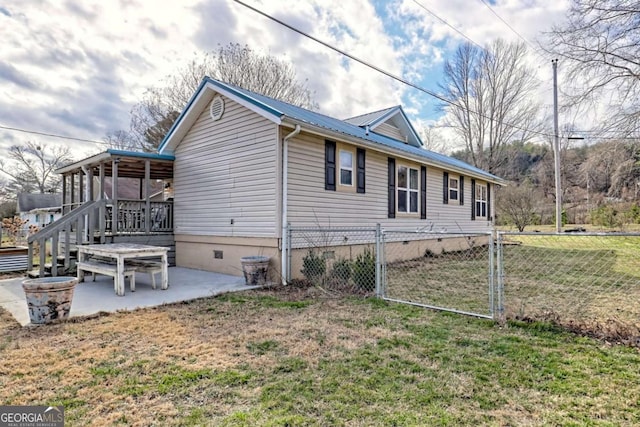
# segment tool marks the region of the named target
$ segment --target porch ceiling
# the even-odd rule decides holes
[[[135,178],[145,178],[145,163],[148,159],[150,163],[150,179],[169,179],[173,177],[173,165],[174,157],[169,155],[162,155],[147,153],[130,152],[117,150],[107,150],[107,151],[79,161],[58,169],[56,172],[65,175],[80,172],[83,168],[92,169],[94,176],[98,176],[100,165],[104,164],[105,176],[113,176],[113,165],[115,160],[118,166],[118,177]]]

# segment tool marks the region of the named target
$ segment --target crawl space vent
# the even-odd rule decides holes
[[[210,107],[210,114],[211,118],[215,121],[219,120],[222,116],[224,112],[224,102],[223,100],[220,96],[216,96],[212,101]]]

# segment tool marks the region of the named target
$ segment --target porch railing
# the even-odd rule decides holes
[[[107,219],[106,230],[116,234],[139,233],[164,232],[173,232],[173,202],[149,202],[138,200],[119,200],[116,210],[113,205],[107,205]],[[114,217],[117,217],[117,221],[114,225]]]
[[[34,264],[33,260],[36,244],[39,248],[39,275],[43,277],[48,248],[50,250],[52,263],[51,275],[57,275],[56,262],[61,251],[64,256],[64,268],[70,268],[70,250],[72,245],[77,245],[97,243],[105,243],[107,236],[121,235],[137,233],[169,233],[173,231],[173,202],[149,202],[137,200],[119,200],[115,208],[110,200],[104,200],[86,202],[70,211],[61,218],[55,221],[31,236],[27,240],[29,253],[28,269],[32,270]],[[60,250],[61,244],[65,249]]]

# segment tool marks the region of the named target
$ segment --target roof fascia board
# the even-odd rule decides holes
[[[171,139],[187,114],[191,110],[193,105],[196,101],[201,95],[203,89],[207,81],[206,76],[200,83],[197,89],[181,113],[173,124],[168,133],[166,134],[158,148],[158,153],[162,154]]]
[[[279,125],[280,124],[283,113],[272,107],[250,96],[239,91],[232,87],[220,82],[208,78],[208,85],[213,86],[215,91],[224,95],[247,108],[268,119]]]
[[[121,156],[142,158],[146,159],[155,160],[165,160],[169,161],[176,160],[174,155],[161,154],[130,151],[112,149],[108,149],[107,152],[113,156]]]
[[[194,110],[198,109],[198,113],[203,106],[199,105],[205,96],[207,90],[212,90],[223,95],[256,113],[279,125],[283,114],[277,110],[229,86],[208,77],[205,77],[187,105],[176,120],[158,148],[158,153],[162,155],[165,151],[172,152],[175,147],[171,147],[177,137],[180,140],[195,121],[195,118],[188,121],[188,117],[195,114]]]
[[[421,147],[425,146],[421,139],[418,135],[413,126],[410,120],[409,120],[401,106],[399,108],[401,114],[408,126],[412,134],[416,139],[419,143]]]
[[[83,166],[85,166],[96,163],[99,163],[110,158],[111,154],[107,151],[100,153],[95,155],[76,162],[70,164],[57,169],[54,172],[58,174],[63,174],[69,172],[79,169]]]
[[[373,130],[377,127],[385,122],[389,119],[398,114],[399,110],[399,106],[396,106],[388,111],[388,112],[378,118],[369,124],[370,129]]]
[[[391,110],[384,115],[379,118],[370,125],[370,130],[374,131],[376,127],[384,123],[394,117],[395,115],[400,114],[403,120],[406,124],[410,134],[415,140],[421,148],[424,145],[405,113],[401,106],[397,106]]]
[[[504,186],[506,182],[498,177],[492,177],[477,173],[472,171],[425,158],[405,151],[382,145],[373,141],[364,140],[360,138],[335,131],[328,130],[318,126],[310,125],[309,123],[297,120],[287,117],[281,125],[294,128],[296,124],[300,125],[303,131],[323,137],[332,138],[360,145],[366,148],[374,149],[382,153],[399,157],[429,166],[436,167],[441,169],[458,173],[462,175],[477,178],[492,183]]]

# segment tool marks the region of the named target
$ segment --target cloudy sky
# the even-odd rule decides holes
[[[110,132],[129,128],[129,112],[148,87],[161,84],[163,78],[198,55],[229,43],[247,44],[253,49],[289,59],[294,65],[300,80],[307,80],[323,113],[344,118],[401,103],[414,122],[433,123],[441,117],[437,100],[345,58],[338,54],[261,16],[232,0],[185,0],[170,2],[143,0],[9,0],[0,3],[0,155],[9,146],[33,139],[46,144],[70,144],[78,158],[105,149],[104,145],[53,138],[10,130],[5,127],[100,141]],[[444,62],[465,39],[460,33],[482,46],[498,38],[517,41],[522,37],[534,47],[542,31],[563,20],[568,0],[485,0],[489,7],[481,0],[281,0],[244,0],[249,4],[343,50],[428,89],[437,90]],[[551,63],[533,52],[529,63],[537,70],[543,103],[551,105]],[[457,31],[446,25],[434,15],[455,27]],[[512,31],[496,14],[518,32]]]

